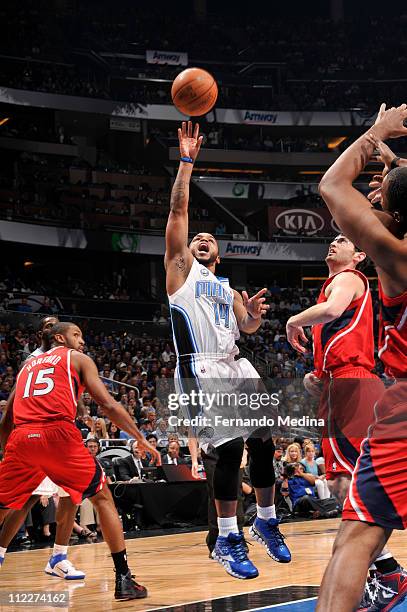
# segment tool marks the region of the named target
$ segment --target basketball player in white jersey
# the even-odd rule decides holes
[[[198,124],[194,130],[191,122],[184,122],[178,132],[181,158],[178,173],[172,189],[170,211],[166,229],[166,252],[165,257],[166,285],[170,306],[175,345],[177,354],[176,385],[179,391],[210,387],[210,381],[216,379],[228,382],[229,391],[241,389],[243,381],[255,388],[259,381],[259,375],[247,359],[235,359],[239,352],[235,342],[239,337],[239,330],[249,334],[256,332],[267,309],[263,289],[250,299],[245,291],[242,295],[230,287],[228,280],[215,275],[216,266],[220,262],[217,242],[211,234],[203,233],[196,235],[188,246],[188,217],[189,187],[193,166],[202,143]],[[197,433],[200,443],[215,446],[218,458],[214,476],[215,503],[218,517],[219,535],[212,555],[232,576],[243,579],[257,577],[258,571],[248,558],[242,533],[238,531],[236,515],[239,470],[244,446],[243,437],[228,430],[216,431],[205,426]],[[275,477],[273,467],[274,445],[270,436],[266,439],[250,437],[247,441],[250,457],[250,473],[257,500],[257,518],[251,529],[251,535],[264,545],[269,555],[279,562],[290,562],[291,556],[278,527],[274,503],[274,489]]]
[[[33,492],[32,496],[21,510],[10,510],[4,521],[0,535],[0,568],[3,563],[8,546],[18,531],[21,524],[30,510],[37,502],[40,496],[51,496],[58,493],[60,498],[56,518],[56,532],[53,553],[47,564],[45,571],[49,575],[70,580],[82,580],[86,577],[84,572],[76,569],[67,558],[68,545],[74,523],[77,507],[72,501],[68,494],[46,477]],[[47,333],[59,321],[57,317],[47,316],[42,319],[38,335],[41,345],[29,355],[27,359],[41,355],[51,347]],[[14,394],[14,390],[10,395],[7,405],[7,415],[6,416],[8,424],[12,426],[12,405]],[[2,445],[4,449],[5,444],[4,439]]]

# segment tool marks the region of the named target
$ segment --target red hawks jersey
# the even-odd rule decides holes
[[[407,291],[400,295],[395,297],[390,297],[386,296],[380,283],[379,284],[380,317],[379,336],[379,350],[378,355],[385,367],[385,371],[387,375],[397,378],[407,378]]]
[[[31,357],[26,361],[17,378],[15,397],[13,405],[14,422],[15,426],[31,423],[48,423],[53,420],[68,420],[72,422],[75,419],[78,399],[83,391],[84,387],[80,382],[79,377],[71,363],[72,350],[60,345],[38,356]]]
[[[364,281],[365,291],[361,297],[352,301],[340,317],[327,323],[314,325],[312,330],[314,349],[314,360],[316,375],[321,378],[324,373],[331,372],[338,368],[351,367],[363,367],[370,371],[374,368],[373,308],[368,280],[360,271],[351,269],[338,273],[351,272],[359,276]],[[336,274],[326,280],[321,290],[317,303],[322,303],[327,301],[325,294],[326,289],[337,275]]]

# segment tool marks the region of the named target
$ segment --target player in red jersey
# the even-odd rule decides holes
[[[77,509],[77,505],[73,503],[69,495],[46,478],[32,494],[30,498],[21,510],[14,509],[9,511],[3,523],[0,535],[0,567],[2,566],[8,546],[15,536],[31,508],[38,502],[40,495],[45,495],[49,496],[58,491],[60,496],[56,517],[56,526],[55,541],[52,554],[45,569],[46,573],[53,576],[62,577],[67,580],[81,580],[85,578],[84,572],[76,569],[67,557],[69,540],[71,535]],[[41,321],[37,336],[41,342],[40,346],[26,359],[41,355],[51,348],[50,331],[59,320],[56,316],[45,316]],[[13,389],[8,400],[5,412],[2,419],[0,436],[3,450],[13,427],[13,404],[15,389]]]
[[[296,350],[304,353],[305,349],[301,342],[308,342],[302,327],[312,326],[315,371],[304,376],[304,385],[311,395],[320,400],[319,415],[326,423],[322,444],[327,479],[331,490],[342,505],[349,489],[351,476],[360,453],[360,446],[373,419],[374,403],[383,395],[384,385],[373,372],[374,365],[373,310],[368,278],[356,268],[366,259],[366,254],[358,250],[346,236],[340,234],[330,244],[326,260],[330,275],[322,286],[317,304],[290,318],[287,323],[287,339]],[[375,569],[383,571],[391,564],[398,565],[390,553],[384,548],[375,560]]]
[[[58,323],[52,329],[53,347],[42,355],[28,360],[20,371],[17,379],[13,409],[14,428],[6,444],[4,460],[0,465],[0,508],[0,520],[9,508],[22,508],[41,481],[47,476],[70,495],[76,505],[88,496],[97,510],[104,538],[111,551],[116,571],[115,598],[123,600],[147,597],[146,589],[135,582],[128,567],[122,527],[109,490],[105,485],[106,478],[100,464],[92,457],[84,446],[80,433],[74,423],[78,398],[85,387],[110,419],[140,442],[160,463],[160,455],[145,439],[123,407],[112,398],[99,378],[95,363],[82,352],[84,344],[81,331],[76,325],[69,323]]]
[[[384,393],[376,408],[377,419],[363,442],[344,509],[342,524],[336,539],[331,560],[323,577],[317,608],[321,612],[351,612],[356,609],[369,611],[390,610],[407,596],[407,574],[400,567],[374,577],[370,583],[371,598],[359,603],[369,565],[387,541],[393,529],[405,529],[407,525],[407,383],[401,379]],[[385,176],[381,186],[382,212],[377,213],[366,198],[353,187],[353,183],[382,141],[407,135],[407,104],[387,110],[382,104],[376,123],[341,155],[325,175],[320,184],[320,192],[337,223],[350,239],[362,247],[375,263],[381,287],[381,358],[389,375],[394,371],[405,379],[407,373],[407,331],[406,327],[407,297],[407,167],[395,167]],[[396,157],[393,165],[398,166]]]
[[[373,311],[368,279],[356,268],[367,257],[346,237],[340,234],[330,244],[326,260],[330,275],[323,285],[316,305],[290,318],[287,323],[287,339],[297,351],[306,352],[300,341],[308,342],[302,328],[312,326],[315,371],[304,376],[304,385],[313,396],[320,398],[320,416],[324,417],[327,424],[322,443],[327,479],[340,481],[339,475],[350,479],[359,454],[360,446],[369,424],[367,395],[371,396],[370,411],[373,416],[373,405],[382,389],[382,384],[373,372],[374,364]],[[337,483],[337,491],[344,491],[343,482]],[[358,407],[363,403],[363,415]]]

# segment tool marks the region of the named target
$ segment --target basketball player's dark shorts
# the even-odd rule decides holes
[[[94,495],[103,488],[106,478],[102,468],[97,460],[91,456],[84,444],[79,430],[73,423],[66,421],[59,421],[44,425],[32,424],[19,426],[12,431],[6,446],[4,459],[0,464],[0,507],[5,508],[21,509],[30,497],[32,493],[46,476],[68,493],[75,504],[80,504],[83,499]]]
[[[385,528],[394,529],[407,529],[407,382],[403,381],[396,384],[386,390],[376,408],[377,420],[370,430],[369,435],[362,443],[362,451],[356,465],[348,495],[345,501],[343,515],[343,520],[357,520],[375,524]]]
[[[322,447],[325,464],[326,478],[332,480],[340,476],[352,474],[359,456],[361,443],[366,436],[369,427],[374,420],[374,406],[381,397],[384,391],[384,385],[378,377],[364,368],[359,367],[355,368],[349,367],[337,369],[332,376],[323,379],[323,387],[319,410],[319,417],[324,419],[325,425],[322,440]]]

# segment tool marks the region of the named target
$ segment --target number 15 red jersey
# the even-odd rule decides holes
[[[40,355],[27,360],[20,372],[17,379],[15,397],[13,405],[14,422],[16,426],[32,423],[49,423],[56,420],[67,420],[71,422],[75,419],[78,399],[82,394],[84,387],[81,383],[77,373],[71,363],[72,350],[62,346],[58,346]]]

